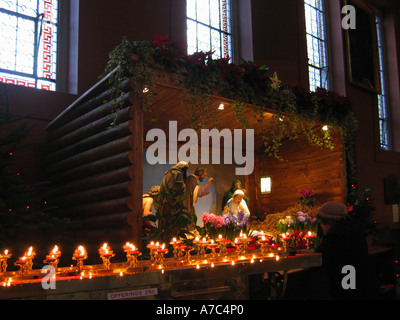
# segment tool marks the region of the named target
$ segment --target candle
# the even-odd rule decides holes
[[[2,255],[0,253],[0,258],[7,258],[7,259],[11,257],[13,255],[7,252],[9,252],[7,248]]]
[[[207,245],[209,242],[205,239],[207,238],[203,238],[199,243],[203,245]]]
[[[126,252],[128,252],[132,247],[134,245],[128,242],[125,242],[127,243],[123,246],[123,250]]]
[[[259,238],[258,241],[260,243],[266,243],[270,241],[271,240],[263,235],[260,240]]]
[[[138,257],[141,253],[140,252],[133,244],[127,243],[125,247],[125,251],[127,252],[127,259],[128,267],[134,268],[138,266]]]
[[[168,249],[165,248],[165,244],[161,244],[163,245],[160,247],[161,248],[156,251],[159,253],[168,253]]]
[[[103,256],[108,257],[113,255],[113,252],[110,247],[107,243],[104,243],[102,247],[99,250],[100,255]]]
[[[74,254],[74,258],[83,259],[81,258],[86,259],[87,257],[87,253],[85,249],[81,244],[75,251]]]
[[[133,255],[137,255],[140,254],[140,251],[136,249],[137,248],[133,245],[130,246],[129,254]]]
[[[27,259],[26,256],[24,256],[15,262],[17,263],[15,264],[20,264],[22,265],[27,263]]]
[[[218,239],[215,241],[222,243],[226,243],[231,242],[231,241],[223,237],[221,236],[223,235],[219,235]]]
[[[55,245],[53,249],[50,252],[50,254],[55,256],[57,258],[61,255],[61,251],[59,249],[57,245]]]
[[[315,236],[311,231],[308,231],[308,233],[306,237],[306,240],[307,250],[311,249],[310,248],[310,240],[316,237]]]
[[[36,253],[37,252],[33,251],[33,247],[32,246],[27,250],[29,251],[24,254],[28,259],[33,259],[36,254]]]
[[[181,243],[181,241],[176,239],[177,238],[173,238],[170,243],[171,245],[176,246],[180,245]]]
[[[214,240],[210,240],[212,241],[207,245],[209,248],[214,248],[218,246],[219,245],[215,243]]]

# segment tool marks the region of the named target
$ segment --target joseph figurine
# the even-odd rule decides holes
[[[208,174],[206,168],[202,167],[198,167],[192,175],[188,176],[185,180],[186,189],[185,192],[186,198],[184,202],[188,212],[193,212],[197,215],[196,213],[195,204],[198,198],[208,195],[210,193],[209,188],[210,184],[213,179],[214,178],[210,177],[205,185],[199,187],[199,182],[204,181]]]

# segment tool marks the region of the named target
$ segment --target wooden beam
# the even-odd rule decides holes
[[[132,208],[127,218],[131,227],[132,237],[132,241],[137,247],[142,249],[142,223],[141,219],[143,210],[143,158],[144,122],[143,99],[143,94],[132,92],[130,99],[132,105],[130,109],[133,119],[131,122],[133,126],[129,128],[132,132],[133,141],[132,152],[130,152],[132,165],[130,171],[132,175],[133,185],[131,198],[132,202],[138,204]]]

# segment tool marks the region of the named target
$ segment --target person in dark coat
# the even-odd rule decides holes
[[[369,299],[377,299],[377,288],[374,274],[371,265],[366,239],[363,231],[353,220],[347,213],[347,208],[344,204],[335,201],[331,201],[324,204],[318,211],[317,219],[318,218],[324,233],[320,244],[316,251],[321,253],[322,257],[322,266],[328,278],[329,286],[329,293],[331,298],[336,300]]]

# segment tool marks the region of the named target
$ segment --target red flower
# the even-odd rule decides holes
[[[156,47],[161,47],[169,44],[169,37],[168,35],[164,36],[162,36],[157,33],[155,35],[155,39],[153,43],[153,46]]]
[[[169,36],[162,36],[157,33],[155,39],[153,42],[153,46],[157,51],[158,56],[160,60],[164,63],[171,64],[177,66],[178,59],[183,59],[184,53],[183,43],[169,40]]]

